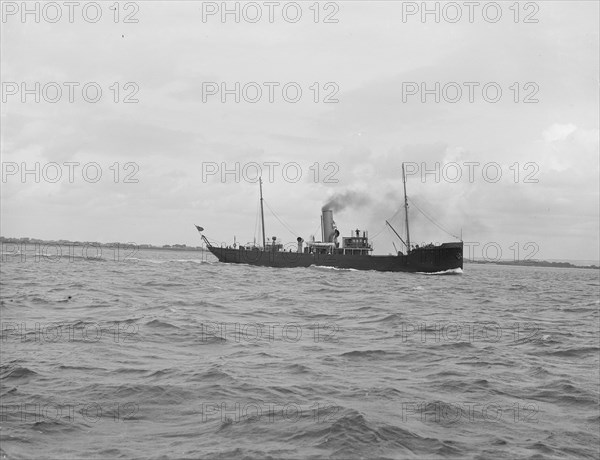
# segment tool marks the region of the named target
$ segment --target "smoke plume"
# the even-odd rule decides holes
[[[366,193],[354,191],[347,191],[334,194],[322,207],[322,211],[327,210],[331,210],[335,212],[339,212],[348,207],[357,208],[367,205],[371,202],[371,198]]]

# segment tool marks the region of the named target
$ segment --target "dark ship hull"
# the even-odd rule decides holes
[[[217,257],[220,262],[229,263],[239,263],[260,266],[283,268],[318,266],[333,267],[343,269],[370,270],[397,272],[422,272],[431,273],[447,271],[463,267],[463,242],[452,242],[442,244],[438,246],[430,246],[413,249],[408,255],[401,255],[377,256],[365,254],[344,254],[335,250],[331,253],[321,252],[308,253],[304,252],[264,251],[258,248],[248,249],[242,247],[237,249],[223,247],[207,246],[211,253]]]

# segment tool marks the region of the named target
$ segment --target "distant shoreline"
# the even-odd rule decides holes
[[[571,268],[594,269],[600,269],[600,267],[593,265],[577,265],[567,262],[552,262],[541,260],[533,260],[511,261],[500,261],[472,260],[464,259],[463,263],[480,264],[509,265],[516,266],[538,267]]]
[[[157,246],[149,244],[123,243],[119,242],[105,243],[86,241],[54,240],[45,240],[30,238],[10,238],[0,237],[0,244],[11,244],[20,245],[25,244],[58,245],[88,246],[105,248],[124,247],[135,247],[138,249],[165,250],[192,251],[206,251],[206,249],[200,246],[188,246],[184,244],[180,244]]]

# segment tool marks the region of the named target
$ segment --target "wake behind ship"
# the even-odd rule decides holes
[[[313,236],[306,244],[303,238],[297,236],[297,246],[294,251],[284,249],[282,244],[277,242],[275,237],[268,243],[265,238],[264,216],[262,190],[262,181],[260,181],[260,197],[263,246],[252,244],[227,247],[214,245],[202,234],[203,228],[196,226],[209,250],[222,263],[240,263],[261,266],[284,268],[319,266],[333,267],[343,269],[369,270],[399,272],[421,272],[434,273],[463,268],[463,241],[443,243],[439,245],[411,246],[408,222],[408,202],[406,194],[406,181],[403,164],[404,200],[407,236],[405,240],[386,222],[405,246],[405,253],[398,251],[396,255],[379,256],[370,254],[373,250],[366,231],[353,230],[349,236],[342,237],[341,245],[339,240],[340,234],[333,219],[333,210],[323,208],[321,217],[322,241],[315,241]]]

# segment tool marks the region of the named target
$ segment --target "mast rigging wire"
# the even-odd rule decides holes
[[[290,226],[281,220],[269,205],[263,197],[263,202],[271,212],[276,219],[295,237],[299,234],[293,230]]]
[[[454,235],[440,225],[432,218],[425,213],[413,200],[409,198],[408,200],[414,205],[416,209],[420,212],[432,223],[447,234],[455,238],[460,240],[459,236]]]

